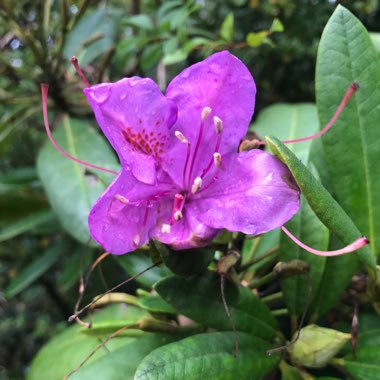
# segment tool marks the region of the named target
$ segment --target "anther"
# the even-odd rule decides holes
[[[202,184],[202,178],[200,177],[196,177],[192,186],[191,192],[194,194],[201,188]]]
[[[217,133],[220,134],[222,132],[223,128],[223,122],[218,116],[214,116],[213,121],[214,121],[214,125]]]
[[[217,152],[216,152],[213,154],[214,164],[216,168],[220,168],[221,166],[221,154]]]
[[[187,144],[189,144],[189,142],[187,138],[179,131],[177,131],[179,130],[175,131],[175,135],[180,142]]]
[[[117,194],[114,196],[115,198],[116,199],[122,203],[127,204],[129,203],[129,200],[125,197],[119,194]]]
[[[173,217],[176,221],[178,221],[182,219],[183,217],[183,215],[181,211],[179,210],[178,210],[174,212]]]
[[[171,226],[168,224],[162,224],[161,231],[163,233],[170,233],[171,229]]]
[[[201,113],[201,117],[202,121],[206,120],[210,114],[212,110],[210,107],[204,107]]]
[[[140,242],[140,235],[138,234],[136,234],[133,239],[133,242],[135,246],[139,246]]]

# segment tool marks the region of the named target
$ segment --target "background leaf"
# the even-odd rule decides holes
[[[379,126],[380,114],[380,88],[378,84],[380,80],[380,67],[378,55],[374,48],[367,31],[357,18],[342,6],[338,6],[326,26],[322,36],[318,52],[316,78],[316,84],[317,104],[321,125],[325,125],[334,112],[350,83],[354,81],[360,84],[360,89],[355,95],[334,126],[331,132],[322,137],[323,146],[333,195],[351,217],[361,232],[369,238],[373,254],[377,254],[380,250],[380,167],[378,163],[380,155],[380,130]]]

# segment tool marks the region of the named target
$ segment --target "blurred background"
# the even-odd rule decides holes
[[[63,0],[25,1],[0,0],[0,271],[0,379],[22,379],[31,360],[43,343],[66,326],[78,296],[78,282],[81,274],[103,251],[89,242],[86,224],[88,209],[110,180],[103,177],[101,185],[86,191],[86,201],[76,196],[83,183],[74,183],[63,160],[54,159],[43,126],[39,85],[49,83],[49,111],[52,126],[72,134],[73,141],[85,148],[84,157],[110,167],[117,167],[116,157],[100,136],[90,108],[82,92],[84,85],[71,66],[70,57],[76,55],[90,83],[118,80],[123,77],[135,75],[152,77],[164,91],[171,78],[183,69],[216,51],[227,49],[242,59],[254,76],[258,89],[256,115],[267,105],[280,102],[314,102],[314,70],[319,39],[324,26],[338,3],[350,9],[367,27],[376,46],[380,44],[380,8],[377,0],[202,0],[67,1]],[[148,260],[131,256],[128,260],[114,258],[106,261],[93,273],[86,299],[125,279],[126,273],[133,274],[148,266]],[[88,187],[92,173],[82,173]],[[134,284],[123,290],[134,292]],[[90,138],[83,132],[90,127]]]

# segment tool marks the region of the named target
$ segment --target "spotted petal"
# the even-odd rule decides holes
[[[237,231],[255,235],[267,232],[286,223],[299,209],[299,190],[286,166],[270,154],[259,150],[254,150],[247,152],[239,153],[231,153],[222,157],[222,166],[215,175],[215,179],[209,187],[199,193],[188,205],[198,217],[200,221],[213,228],[225,228],[231,231]]]
[[[119,156],[122,165],[129,165],[136,178],[143,182],[151,184],[155,182],[156,177],[156,162],[163,154],[169,142],[169,130],[176,120],[177,112],[175,104],[164,97],[156,84],[149,78],[132,77],[123,79],[115,83],[104,83],[86,88],[84,91],[93,109],[99,125]]]

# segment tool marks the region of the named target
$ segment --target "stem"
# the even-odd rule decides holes
[[[252,289],[254,288],[258,288],[262,286],[275,279],[276,278],[276,274],[273,272],[271,272],[258,279],[255,279],[249,283],[248,287]]]
[[[261,301],[268,303],[273,301],[282,300],[283,298],[283,292],[281,291],[279,292],[277,292],[264,297],[261,297]]]
[[[273,247],[265,252],[261,255],[252,259],[246,263],[242,265],[239,269],[239,273],[242,272],[247,269],[251,266],[272,255],[278,251],[279,249],[279,245]]]
[[[280,308],[282,309],[273,310],[271,311],[272,315],[277,316],[281,316],[290,314],[289,313],[289,311],[285,308]]]

